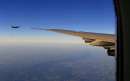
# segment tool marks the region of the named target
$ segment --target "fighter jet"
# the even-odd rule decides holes
[[[21,27],[19,26],[11,26],[11,28],[15,28],[16,29]]]
[[[83,39],[85,43],[90,44],[88,45],[103,47],[105,49],[106,49],[108,56],[115,56],[115,44],[116,40],[115,42],[116,38],[115,35],[111,34],[98,33],[88,32],[77,31],[62,29],[49,29],[35,28],[36,29],[41,30],[45,30],[55,32],[66,34],[74,36],[77,36]]]

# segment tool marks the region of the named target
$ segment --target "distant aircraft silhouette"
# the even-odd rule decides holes
[[[16,29],[21,27],[19,26],[11,26],[11,28],[15,28]]]

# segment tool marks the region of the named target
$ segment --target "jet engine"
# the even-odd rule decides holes
[[[110,49],[112,50],[108,49],[107,52],[108,56],[115,56],[115,49]]]

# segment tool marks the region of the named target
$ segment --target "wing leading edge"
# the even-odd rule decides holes
[[[36,28],[34,29],[43,30],[50,31],[59,33],[68,34],[69,35],[81,37],[84,41],[84,42],[89,44],[93,46],[99,46],[104,48],[107,49],[107,52],[109,56],[114,56],[115,54],[115,35],[111,34],[107,34],[97,33],[88,32],[76,31],[61,29],[48,29]]]

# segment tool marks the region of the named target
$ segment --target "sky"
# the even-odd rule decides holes
[[[31,28],[33,27],[38,28],[58,28],[75,30],[80,31],[94,32],[103,33],[110,33],[114,34],[115,32],[115,17],[113,1],[111,0],[0,0],[0,37],[1,41],[4,40],[2,41],[9,40],[7,41],[15,40],[15,42],[19,40],[20,41],[26,40],[26,39],[30,40],[34,40],[36,39],[37,41],[42,40],[40,41],[46,40],[46,41],[50,40],[57,41],[57,39],[60,40],[64,41],[65,40],[70,40],[72,39],[81,41],[80,39],[67,36],[45,31],[32,30]],[[11,29],[11,25],[17,25],[22,27],[18,29]]]

